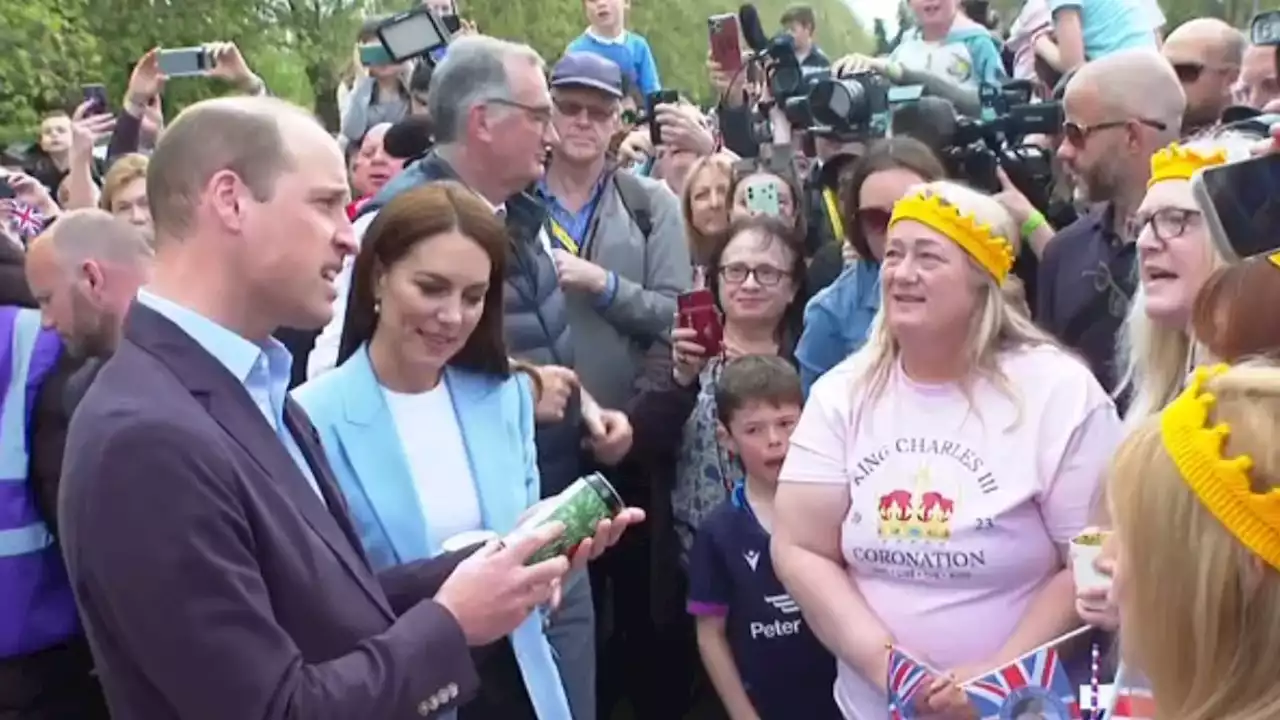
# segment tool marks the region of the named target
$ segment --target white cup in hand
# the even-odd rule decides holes
[[[1088,590],[1108,590],[1112,584],[1112,578],[1098,570],[1097,561],[1102,553],[1104,545],[1110,535],[1110,531],[1093,528],[1087,528],[1070,541],[1069,552],[1073,576],[1077,593]]]

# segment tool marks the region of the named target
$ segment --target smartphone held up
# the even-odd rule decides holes
[[[1216,249],[1230,262],[1274,252],[1280,248],[1280,154],[1273,153],[1237,162],[1205,168],[1192,177],[1193,196],[1203,215]]]

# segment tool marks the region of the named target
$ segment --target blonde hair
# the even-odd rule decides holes
[[[1147,315],[1145,293],[1140,282],[1117,339],[1117,351],[1122,372],[1116,391],[1117,398],[1127,391],[1133,394],[1125,419],[1125,424],[1131,427],[1162,408],[1178,394],[1197,351],[1193,347],[1194,340],[1187,328],[1166,326],[1155,322]],[[1201,152],[1226,151],[1230,162],[1247,158],[1252,141],[1244,136],[1230,134],[1188,143],[1187,147]],[[1209,255],[1212,270],[1225,262],[1211,241],[1205,249]]]
[[[718,171],[723,173],[727,183],[731,183],[733,172],[733,157],[727,153],[721,152],[700,158],[690,167],[680,194],[680,203],[688,246],[695,265],[705,264],[710,256],[717,238],[707,237],[697,230],[693,223],[692,214],[692,190],[695,180],[702,173],[708,171]],[[726,217],[730,211],[728,207],[732,200],[726,196]]]
[[[137,180],[145,180],[149,163],[148,157],[138,153],[131,153],[121,157],[113,163],[103,179],[102,191],[99,200],[99,208],[111,212],[113,199],[124,187]]]
[[[1000,369],[998,358],[1001,353],[1011,350],[1039,346],[1059,347],[1055,340],[1032,322],[1025,310],[1025,301],[1019,307],[1016,277],[1010,275],[1003,287],[985,270],[970,258],[969,263],[975,282],[979,285],[978,298],[963,351],[970,371],[970,381],[975,376],[987,378],[1019,408],[1020,419],[1021,398]],[[851,357],[857,369],[855,373],[855,389],[866,392],[866,401],[861,404],[860,416],[882,396],[902,350],[886,323],[882,284],[882,301],[869,329],[867,343]],[[918,186],[909,192],[923,191],[938,196],[964,212],[975,215],[980,222],[992,225],[993,233],[1016,239],[1018,230],[1009,214],[995,199],[965,186],[951,182],[939,181]],[[967,395],[971,385],[967,382],[963,387]]]
[[[1267,720],[1280,716],[1280,685],[1276,685],[1272,660],[1280,643],[1280,572],[1263,564],[1222,525],[1187,485],[1163,446],[1158,415],[1143,418],[1114,455],[1107,482],[1120,546],[1119,572],[1122,652],[1149,679],[1157,705],[1157,718],[1175,720]],[[1207,389],[1217,396],[1209,424],[1228,423],[1232,429],[1223,451],[1227,458],[1246,453],[1255,461],[1251,474],[1256,492],[1280,485],[1280,447],[1273,440],[1280,431],[1280,370],[1270,364],[1252,363],[1236,367],[1209,382]]]

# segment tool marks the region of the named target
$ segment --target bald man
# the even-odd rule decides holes
[[[271,333],[279,327],[318,328],[330,319],[335,277],[355,245],[344,207],[349,200],[343,156],[337,144],[308,113],[277,99],[224,98],[193,104],[168,128],[151,158],[147,181],[156,248],[152,278],[126,316],[123,337],[72,417],[59,506],[64,556],[113,717],[153,720],[401,720],[450,714],[476,692],[480,681],[469,649],[503,639],[550,597],[571,563],[559,557],[526,567],[527,558],[557,535],[556,524],[507,541],[372,573],[314,428],[287,395],[291,358]],[[619,535],[603,522],[594,549],[616,544]]]
[[[1064,95],[1064,134],[1057,154],[1075,183],[1077,199],[1094,208],[1049,240],[1041,260],[1037,293],[1037,319],[1040,325],[1085,357],[1096,377],[1110,391],[1116,386],[1115,339],[1134,288],[1135,248],[1126,230],[1127,221],[1143,199],[1153,153],[1179,137],[1186,103],[1177,77],[1160,55],[1148,49],[1116,53],[1083,65],[1068,82]]]
[[[28,247],[25,265],[27,281],[40,310],[43,325],[57,332],[70,352],[81,357],[105,357],[113,351],[118,341],[126,311],[149,274],[153,253],[144,234],[135,227],[99,209],[83,209],[66,213]]]
[[[1239,76],[1244,55],[1248,43],[1245,34],[1217,18],[1198,18],[1186,22],[1174,29],[1165,40],[1161,52],[1174,69],[1183,88],[1188,103],[1183,123],[1183,133],[1188,136],[1217,124],[1224,110],[1233,103],[1233,88]]]

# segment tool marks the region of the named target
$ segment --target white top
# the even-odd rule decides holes
[[[444,541],[458,533],[482,529],[483,523],[479,499],[466,450],[447,384],[442,381],[433,390],[416,394],[404,394],[382,388],[411,474],[427,530],[428,547],[435,553]]]

